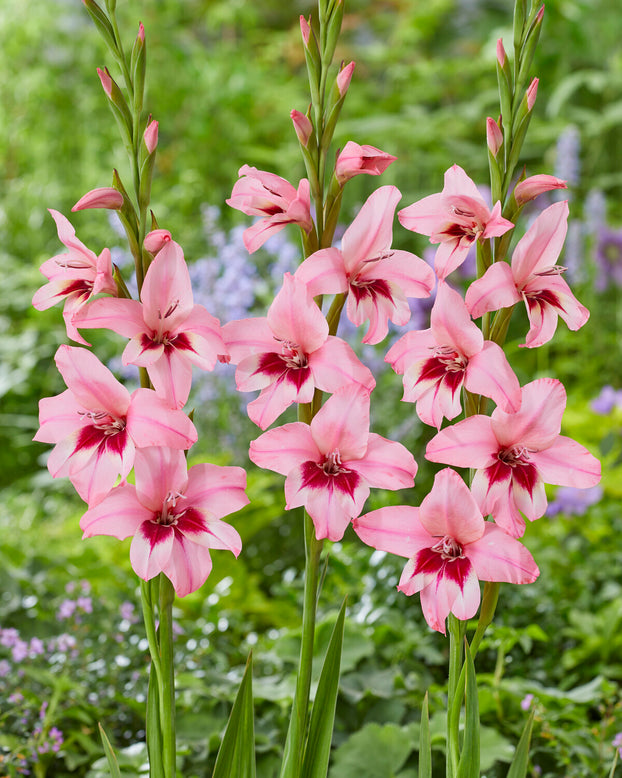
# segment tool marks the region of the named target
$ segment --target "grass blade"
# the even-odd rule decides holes
[[[113,749],[102,725],[98,722],[98,726],[106,758],[107,759],[111,778],[121,778],[121,772],[115,755]]]
[[[524,728],[511,765],[506,778],[525,778],[527,771],[530,745],[535,715],[535,708],[532,709]]]
[[[431,742],[429,722],[429,707],[428,692],[426,692],[422,707],[419,742],[419,757],[418,778],[432,778],[432,765]]]
[[[256,774],[255,763],[255,753],[252,686],[252,653],[248,659],[246,667],[229,719],[218,754],[212,778],[255,778]]]
[[[457,778],[479,778],[480,772],[480,734],[479,705],[476,676],[473,659],[468,645],[465,640],[465,661],[466,677],[465,708],[466,714],[465,719],[464,740],[457,771]]]

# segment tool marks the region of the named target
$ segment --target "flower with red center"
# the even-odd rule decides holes
[[[404,401],[416,403],[416,411],[422,421],[439,429],[443,418],[452,419],[461,412],[460,391],[463,385],[468,391],[491,398],[506,411],[518,410],[520,403],[520,385],[501,348],[492,341],[485,341],[479,328],[472,322],[461,296],[445,283],[440,283],[431,315],[431,327],[426,330],[408,332],[397,341],[384,357],[398,374],[403,374]]]
[[[114,488],[103,501],[85,513],[79,523],[85,537],[109,535],[122,539],[133,536],[129,559],[138,576],[147,581],[162,572],[170,579],[178,596],[183,597],[199,588],[207,578],[212,568],[210,549],[230,549],[237,557],[241,549],[241,540],[236,530],[220,519],[249,503],[245,494],[246,474],[241,467],[223,467],[210,464],[198,464],[188,470],[183,452],[169,448],[151,447],[136,451],[135,468],[135,485],[122,485]]]
[[[324,405],[310,423],[295,422],[270,430],[251,442],[249,456],[255,464],[287,476],[285,483],[286,510],[304,505],[314,524],[317,539],[340,540],[352,518],[360,513],[371,487],[395,490],[412,486],[417,469],[416,461],[403,445],[369,432],[369,392],[361,385],[351,384],[337,391]]]
[[[515,226],[501,216],[501,203],[497,202],[491,212],[474,183],[457,164],[446,171],[444,179],[444,187],[441,193],[430,195],[400,211],[398,217],[402,225],[413,232],[430,236],[430,243],[440,244],[435,257],[435,269],[439,279],[444,280],[449,274],[463,263],[471,247],[475,242],[502,235]]]
[[[190,278],[181,247],[175,241],[170,240],[165,242],[147,271],[141,293],[142,302],[119,298],[98,300],[83,308],[74,321],[79,328],[94,328],[105,327],[131,339],[123,352],[123,364],[133,364],[145,367],[156,392],[168,401],[173,408],[181,408],[187,402],[192,380],[192,364],[209,371],[213,369],[219,356],[227,353],[221,334],[219,321],[201,305],[194,304]]]
[[[69,249],[68,253],[55,256],[43,263],[39,269],[49,281],[35,293],[31,304],[38,310],[44,310],[65,299],[63,314],[68,337],[74,341],[85,345],[89,345],[79,333],[74,323],[76,315],[89,299],[100,293],[116,295],[117,289],[114,279],[110,251],[106,247],[98,257],[76,237],[74,228],[65,216],[52,209],[48,210],[56,222],[58,235],[62,243]]]
[[[485,521],[471,492],[456,472],[447,468],[436,474],[433,487],[418,508],[407,506],[391,506],[375,510],[354,520],[354,530],[365,543],[373,547],[408,559],[397,588],[409,596],[420,591],[423,612],[429,627],[445,634],[445,621],[450,611],[460,620],[468,620],[476,614],[480,601],[479,581],[531,583],[538,577],[539,570],[529,551],[518,541],[510,537],[494,524]]]
[[[472,484],[472,492],[484,515],[491,514],[496,523],[514,537],[521,537],[526,529],[522,514],[532,521],[544,515],[547,505],[544,483],[582,488],[594,487],[599,481],[601,469],[599,461],[577,442],[560,434],[561,422],[566,403],[566,395],[563,385],[557,380],[543,377],[522,387],[520,410],[509,414],[497,407],[491,416],[475,415],[441,431],[428,444],[425,458],[435,462],[477,469]]]
[[[297,190],[286,180],[277,175],[245,165],[239,169],[239,180],[235,183],[231,197],[226,201],[228,205],[248,215],[258,215],[264,217],[244,232],[244,243],[248,251],[252,253],[262,246],[267,239],[290,223],[298,224],[305,232],[309,233],[313,225],[310,210],[310,191],[308,179],[301,179]]]
[[[306,283],[312,296],[321,294],[348,292],[346,311],[349,319],[357,326],[369,320],[369,328],[362,342],[373,344],[379,343],[387,334],[389,319],[401,326],[409,321],[411,313],[407,297],[419,298],[428,297],[434,285],[434,273],[427,263],[410,252],[392,249],[392,225],[395,209],[402,195],[396,187],[384,186],[373,192],[344,234],[341,249],[333,248],[323,249],[311,255],[300,266],[294,275]]]
[[[371,391],[376,383],[369,369],[362,364],[348,344],[339,338],[328,335],[328,323],[309,292],[304,282],[286,272],[282,289],[277,294],[268,311],[267,317],[244,319],[227,323],[222,329],[225,342],[231,355],[231,363],[237,364],[236,383],[239,391],[261,390],[260,396],[249,404],[248,412],[250,419],[264,430],[292,403],[310,403],[316,388],[331,393],[351,382],[361,384]]]
[[[166,446],[178,449],[188,449],[198,438],[192,421],[181,411],[173,410],[150,389],[139,389],[131,394],[89,350],[64,345],[59,347],[54,359],[68,389],[56,397],[45,398],[40,401],[40,428],[33,440],[56,444],[48,459],[48,469],[53,477],[68,476],[81,497],[90,505],[100,502],[113,487],[119,475],[124,481],[134,464],[135,449],[150,446]]]
[[[523,300],[526,306],[530,327],[523,345],[531,348],[540,346],[552,339],[560,315],[571,330],[577,330],[585,324],[589,317],[589,311],[577,301],[561,274],[567,269],[556,264],[567,232],[568,206],[567,200],[554,204],[543,211],[517,244],[512,257],[511,265],[506,262],[497,262],[490,266],[482,277],[471,284],[466,294],[466,304],[472,316],[477,318],[488,312],[510,307]]]

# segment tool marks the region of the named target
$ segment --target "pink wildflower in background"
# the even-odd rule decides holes
[[[398,374],[403,374],[404,401],[416,403],[417,414],[424,423],[440,428],[443,418],[454,419],[461,411],[461,390],[463,385],[469,391],[491,398],[505,410],[518,410],[520,403],[520,385],[500,346],[491,341],[485,341],[481,330],[472,322],[461,296],[443,282],[439,286],[430,319],[431,326],[428,330],[406,332],[391,348],[385,358]]]
[[[395,490],[413,485],[417,467],[414,457],[399,443],[390,441],[369,431],[369,392],[361,385],[351,384],[334,393],[308,425],[298,421],[270,430],[251,442],[249,456],[256,465],[286,475],[285,488],[286,506],[287,510],[303,505],[313,520],[317,539],[340,540],[352,518],[360,514],[371,487]]]
[[[130,552],[131,566],[142,579],[148,580],[162,572],[170,579],[178,596],[183,597],[199,588],[207,578],[212,568],[210,549],[229,549],[237,557],[242,547],[238,531],[220,519],[238,510],[249,502],[245,494],[246,474],[241,467],[223,467],[211,464],[198,464],[188,470],[183,452],[167,448],[148,448],[137,450],[135,464],[136,485],[121,485],[112,490],[104,500],[84,514],[80,522],[85,537],[109,535],[122,539],[133,537]]]
[[[110,251],[106,247],[98,257],[77,238],[73,227],[66,217],[52,209],[48,210],[56,222],[59,240],[69,249],[68,253],[54,256],[42,264],[40,270],[49,281],[35,293],[31,304],[38,310],[46,310],[64,298],[63,316],[68,337],[78,343],[89,345],[79,333],[74,324],[75,316],[86,302],[99,293],[117,295],[117,290],[114,278]]]
[[[398,212],[398,219],[405,228],[417,233],[430,236],[430,243],[440,244],[435,257],[435,269],[439,279],[444,280],[449,274],[463,263],[472,245],[479,240],[500,236],[515,226],[501,216],[501,205],[498,201],[491,212],[474,183],[460,166],[455,165],[446,171],[444,179],[444,187],[441,193],[430,195]]]
[[[475,415],[441,431],[431,440],[426,449],[426,458],[434,462],[477,469],[472,484],[472,492],[484,515],[491,514],[495,522],[514,537],[521,537],[526,529],[522,514],[532,521],[543,516],[547,506],[544,483],[582,488],[594,487],[600,480],[601,463],[581,445],[560,433],[562,417],[566,404],[566,393],[560,381],[544,377],[523,386],[521,408],[515,413],[507,413],[497,407],[490,416]]]
[[[409,596],[420,591],[423,613],[430,627],[445,634],[445,620],[450,612],[463,621],[476,615],[480,600],[479,580],[518,583],[532,583],[540,573],[529,551],[518,541],[510,537],[494,524],[486,521],[467,486],[455,471],[446,468],[435,475],[433,488],[418,508],[407,506],[391,506],[375,510],[354,520],[354,530],[363,541],[374,548],[408,558],[397,588]]]
[[[312,296],[328,293],[348,292],[346,312],[349,320],[357,327],[369,320],[369,328],[362,342],[373,344],[379,343],[387,335],[389,319],[401,327],[409,321],[411,313],[407,297],[419,298],[428,297],[434,285],[434,273],[424,260],[409,252],[392,249],[394,211],[402,195],[396,187],[386,186],[378,189],[370,196],[344,234],[341,249],[333,248],[323,249],[311,255],[300,266],[294,275],[306,283]]]

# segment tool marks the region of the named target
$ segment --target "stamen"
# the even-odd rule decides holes
[[[442,558],[448,560],[453,560],[463,557],[463,551],[462,547],[455,539],[450,536],[446,535],[432,547],[430,550],[441,554]]]
[[[567,271],[567,267],[559,265],[553,265],[537,273],[533,274],[540,277],[560,275]]]

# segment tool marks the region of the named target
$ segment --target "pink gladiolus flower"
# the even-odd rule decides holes
[[[361,363],[349,345],[337,337],[328,335],[329,328],[325,318],[313,300],[304,282],[287,273],[284,277],[284,284],[268,310],[267,317],[245,319],[226,323],[222,329],[225,342],[231,355],[231,362],[237,365],[236,382],[239,391],[262,390],[260,396],[249,404],[248,413],[251,420],[264,430],[292,403],[310,403],[316,388],[332,393],[349,383],[359,383],[371,392],[376,383],[369,369]]]
[[[416,403],[417,414],[424,423],[440,428],[443,417],[451,420],[461,412],[460,391],[463,385],[468,391],[491,398],[506,411],[516,411],[520,406],[520,385],[501,348],[492,341],[485,341],[480,330],[471,320],[464,302],[458,293],[444,283],[439,285],[437,295],[431,314],[431,326],[428,330],[406,332],[390,349],[385,358],[397,373],[404,375],[404,401]]]
[[[310,211],[310,192],[308,179],[302,179],[297,190],[286,180],[272,173],[257,170],[256,168],[245,165],[239,169],[239,180],[235,183],[231,198],[226,201],[228,205],[248,215],[257,215],[265,217],[244,231],[244,242],[248,251],[252,253],[262,246],[268,238],[290,223],[297,224],[308,233],[313,227]]]
[[[33,297],[32,304],[38,310],[44,310],[52,306],[61,299],[65,300],[63,315],[68,337],[81,344],[89,345],[79,333],[74,324],[74,318],[83,305],[96,294],[103,293],[116,295],[117,291],[113,275],[110,251],[106,247],[98,257],[77,238],[73,227],[63,215],[52,209],[48,210],[56,222],[58,235],[62,243],[69,249],[68,253],[55,256],[43,263],[40,269],[49,282],[39,289]]]
[[[73,212],[85,209],[95,209],[99,208],[117,210],[121,208],[123,204],[123,196],[119,191],[111,187],[100,187],[92,190],[85,194],[71,209]]]
[[[441,193],[430,195],[400,211],[397,216],[404,227],[417,233],[430,236],[430,243],[440,244],[435,257],[435,269],[439,279],[443,280],[454,270],[462,264],[475,241],[500,236],[515,226],[501,216],[501,203],[497,201],[491,213],[474,183],[457,164],[446,171],[444,179],[444,187]]]
[[[529,177],[517,184],[514,190],[514,196],[518,205],[521,206],[543,193],[549,191],[557,189],[567,189],[567,182],[551,175],[540,174]]]
[[[571,330],[577,330],[585,324],[589,317],[589,311],[577,301],[567,284],[560,276],[566,269],[556,264],[567,232],[568,204],[564,201],[552,205],[542,212],[516,246],[510,265],[505,262],[497,262],[490,266],[483,277],[472,283],[466,294],[466,304],[472,316],[477,319],[486,312],[512,306],[524,299],[530,324],[524,345],[531,348],[540,346],[552,339],[557,326],[558,316],[562,317]]]
[[[115,379],[111,372],[88,350],[62,345],[57,351],[55,361],[68,389],[59,395],[40,400],[40,428],[33,440],[56,444],[48,459],[48,469],[53,477],[68,476],[81,497],[91,506],[101,501],[112,488],[119,474],[124,481],[133,466],[135,449],[150,446],[166,446],[178,449],[188,449],[198,438],[193,424],[183,412],[172,409],[150,389],[138,389],[130,395],[127,389]]]
[[[192,380],[192,364],[204,370],[213,370],[219,355],[228,353],[221,335],[219,321],[201,305],[194,305],[190,277],[181,247],[175,241],[167,241],[148,268],[141,292],[142,302],[119,298],[98,300],[82,309],[75,320],[78,328],[107,328],[131,339],[123,352],[123,364],[134,364],[146,368],[157,394],[167,400],[172,408],[181,408],[187,402]]]
[[[323,249],[308,257],[297,270],[295,276],[305,282],[312,296],[328,293],[348,292],[346,311],[349,319],[358,327],[369,319],[369,328],[362,342],[373,344],[379,343],[387,334],[389,318],[398,325],[404,325],[409,321],[411,313],[407,297],[421,298],[429,296],[435,280],[433,271],[426,262],[410,252],[391,249],[394,211],[401,195],[396,187],[386,186],[378,189],[370,196],[343,237],[341,250],[335,248]]]
[[[390,164],[398,158],[369,145],[361,145],[349,140],[337,157],[335,172],[336,177],[341,185],[356,175],[364,173],[372,175],[379,175],[385,171]]]
[[[211,464],[198,464],[187,470],[184,453],[168,448],[147,448],[136,451],[135,468],[136,486],[124,485],[114,488],[103,501],[85,513],[79,523],[85,538],[97,535],[108,535],[122,539],[133,536],[129,558],[138,577],[149,580],[162,572],[170,579],[178,596],[183,597],[199,588],[206,581],[212,567],[209,549],[229,549],[237,557],[241,549],[241,539],[234,528],[222,521],[222,517],[238,510],[249,502],[245,494],[246,472],[240,467],[222,467]]]
[[[309,425],[299,422],[290,423],[267,432],[251,443],[249,456],[255,464],[287,476],[285,483],[286,508],[291,509],[303,505],[314,522],[317,539],[340,540],[352,518],[359,514],[372,487],[394,490],[412,486],[417,469],[413,456],[400,444],[369,432],[369,392],[355,383],[338,390],[324,405]]]
[[[426,620],[431,628],[445,634],[445,620],[451,611],[460,620],[468,620],[476,614],[480,601],[479,580],[522,584],[534,582],[540,572],[529,551],[518,541],[510,537],[492,523],[485,521],[470,491],[457,473],[447,467],[436,474],[432,490],[424,499],[420,507],[396,506],[381,508],[354,520],[354,530],[363,541],[374,548],[408,558],[397,588],[409,596],[420,591],[422,608]]]
[[[544,483],[581,488],[594,487],[600,480],[600,463],[582,446],[573,440],[560,434],[562,416],[566,405],[566,394],[563,386],[558,380],[542,378],[523,386],[521,408],[515,413],[507,413],[497,407],[491,416],[475,415],[441,431],[427,444],[426,459],[436,462],[477,469],[472,485],[472,492],[484,515],[490,514],[499,526],[514,537],[520,537],[526,529],[521,513],[531,521],[544,516],[547,505]]]

